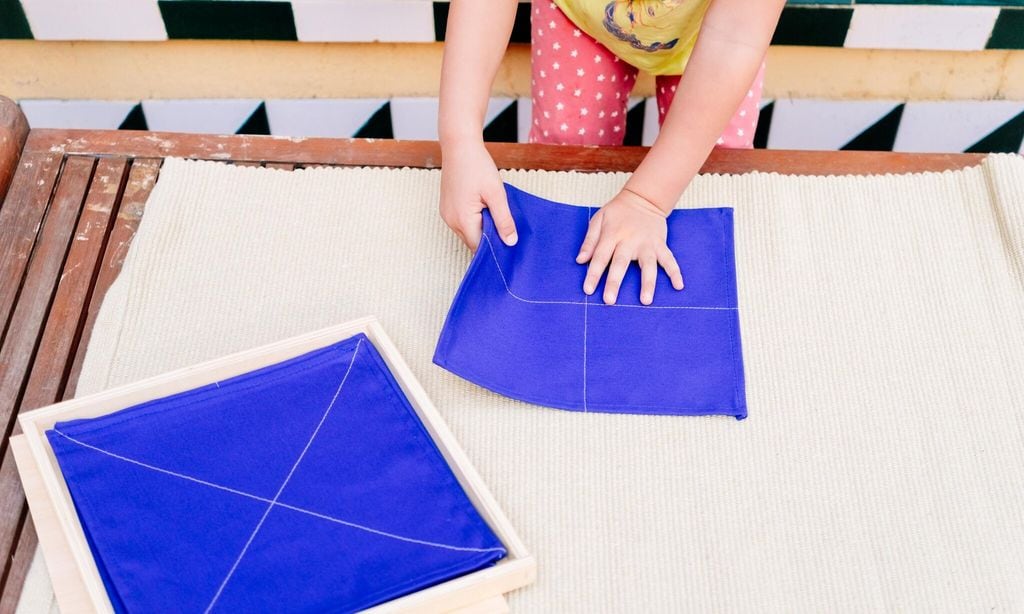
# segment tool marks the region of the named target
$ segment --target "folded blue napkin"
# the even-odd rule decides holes
[[[474,383],[506,396],[549,407],[592,412],[686,415],[724,414],[741,419],[747,416],[739,326],[731,208],[686,209],[673,211],[668,218],[668,242],[682,269],[686,288],[677,292],[660,270],[653,306],[639,303],[640,272],[633,262],[623,282],[616,305],[603,304],[604,280],[591,297],[581,291],[587,267],[574,262],[590,219],[599,208],[567,205],[545,200],[506,184],[506,191],[520,240],[511,248],[501,242],[489,213],[485,209],[482,239],[448,313],[434,355],[434,363]]]
[[[502,544],[475,509],[370,340],[361,334],[321,349],[217,383],[127,408],[100,418],[60,422],[47,432],[115,612],[289,612],[356,611],[491,565],[506,555]]]

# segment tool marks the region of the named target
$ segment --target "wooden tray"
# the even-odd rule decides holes
[[[479,513],[505,546],[508,555],[493,566],[376,606],[370,612],[490,612],[507,610],[503,594],[529,584],[536,578],[536,564],[409,368],[375,318],[367,317],[98,393],[31,411],[18,418],[24,434],[10,440],[60,609],[64,613],[113,611],[56,459],[44,433],[58,421],[101,416],[143,402],[213,383],[312,351],[362,332],[372,341]]]

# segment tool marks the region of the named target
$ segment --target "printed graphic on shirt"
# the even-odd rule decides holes
[[[677,36],[666,41],[643,42],[634,32],[637,25],[644,25],[646,21],[655,24],[665,18],[671,19],[670,13],[679,7],[681,0],[655,0],[654,2],[642,0],[614,0],[606,5],[603,24],[606,30],[618,39],[628,43],[635,49],[651,52],[674,48],[679,40]],[[650,27],[658,28],[657,24]]]
[[[696,41],[709,0],[553,0],[533,0],[534,13],[538,7],[545,13],[549,9],[563,13],[575,26],[599,42],[618,58],[636,68],[655,75],[680,75],[684,69]],[[538,42],[534,35],[534,45]]]

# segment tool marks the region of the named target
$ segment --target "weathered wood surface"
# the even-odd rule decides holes
[[[16,104],[8,98],[0,96],[0,203],[2,203],[8,188],[29,131],[27,120]]]

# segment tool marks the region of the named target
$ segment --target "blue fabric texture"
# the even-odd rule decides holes
[[[501,242],[489,213],[485,209],[481,242],[453,302],[436,347],[434,363],[472,382],[512,398],[555,408],[594,412],[683,415],[725,414],[741,419],[747,417],[740,335],[733,238],[732,208],[674,210],[668,217],[668,242],[682,268],[686,288],[677,292],[660,270],[653,305],[639,303],[640,271],[633,262],[621,286],[616,306],[603,304],[604,279],[591,297],[581,292],[587,266],[574,263],[591,218],[600,208],[567,205],[545,200],[506,184],[506,192],[520,240],[513,248]]]
[[[477,512],[370,340],[362,334],[298,357],[207,386],[141,404],[99,418],[61,422],[47,433],[116,612],[205,611],[242,612],[353,612],[494,564],[506,554],[501,542]]]

